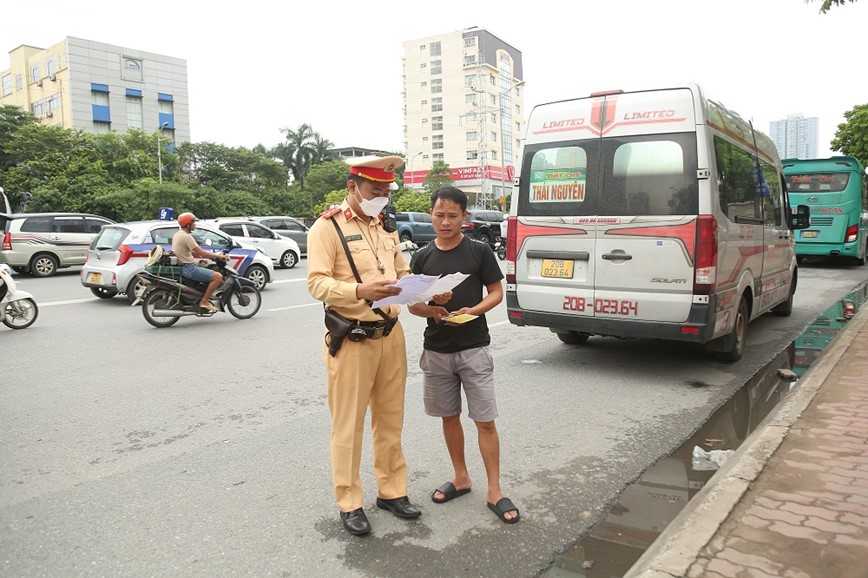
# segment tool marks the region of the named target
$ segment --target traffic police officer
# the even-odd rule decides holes
[[[372,530],[363,509],[363,493],[359,471],[366,410],[370,407],[375,475],[378,487],[377,506],[403,518],[418,518],[422,513],[407,498],[407,469],[401,443],[407,366],[404,334],[397,317],[400,309],[398,305],[385,306],[378,312],[370,307],[370,302],[400,293],[400,288],[390,287],[410,271],[400,249],[397,234],[385,230],[379,217],[394,183],[394,170],[404,163],[399,156],[349,158],[348,194],[341,206],[324,212],[309,230],[307,285],[311,295],[332,310],[353,322],[353,331],[333,356],[329,351],[329,340],[334,337],[327,334],[323,348],[323,356],[327,372],[328,400],[332,421],[330,447],[335,496],[344,528],[354,535],[365,535]],[[361,279],[357,281],[348,257],[349,252]]]

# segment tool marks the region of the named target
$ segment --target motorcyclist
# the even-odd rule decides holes
[[[225,261],[227,257],[222,254],[209,252],[201,248],[191,234],[195,230],[197,218],[193,213],[187,212],[182,214],[177,218],[180,229],[173,237],[172,244],[172,250],[180,264],[182,277],[208,284],[199,303],[199,308],[212,313],[218,311],[217,307],[210,303],[210,296],[220,285],[223,279],[222,274],[214,270],[198,266],[196,258],[204,259],[221,260]]]

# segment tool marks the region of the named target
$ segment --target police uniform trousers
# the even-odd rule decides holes
[[[330,441],[333,479],[336,501],[341,511],[348,512],[363,506],[363,491],[359,472],[366,410],[370,407],[374,465],[379,498],[390,499],[407,495],[407,468],[401,444],[407,365],[404,334],[401,324],[397,322],[390,334],[381,338],[355,342],[345,339],[337,355],[333,358],[325,345],[323,352],[328,378],[328,400],[332,421],[331,437]]]

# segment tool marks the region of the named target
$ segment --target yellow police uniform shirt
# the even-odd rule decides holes
[[[355,264],[363,282],[388,279],[398,279],[409,274],[409,267],[402,253],[397,247],[399,240],[396,232],[389,233],[384,230],[378,218],[371,218],[369,223],[365,223],[344,199],[339,211],[329,218],[319,217],[308,233],[308,266],[307,283],[310,294],[316,299],[323,302],[345,317],[362,321],[382,321],[383,317],[373,311],[364,300],[356,297],[357,282],[335,227],[330,221],[336,221],[346,241]],[[391,317],[399,315],[400,305],[391,305],[382,310]],[[383,273],[378,268],[378,259],[383,268]]]

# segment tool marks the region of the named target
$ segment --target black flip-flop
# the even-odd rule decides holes
[[[518,509],[509,498],[503,497],[496,503],[498,504],[487,503],[489,509],[490,509],[499,517],[502,522],[509,524],[517,523],[520,519],[520,514]],[[514,511],[516,515],[510,519],[505,517],[505,514],[510,511]]]
[[[432,501],[439,504],[444,503],[470,492],[472,488],[459,489],[461,490],[456,489],[452,482],[446,482],[434,491],[431,496]],[[438,491],[443,494],[443,498],[439,499],[435,498]]]

